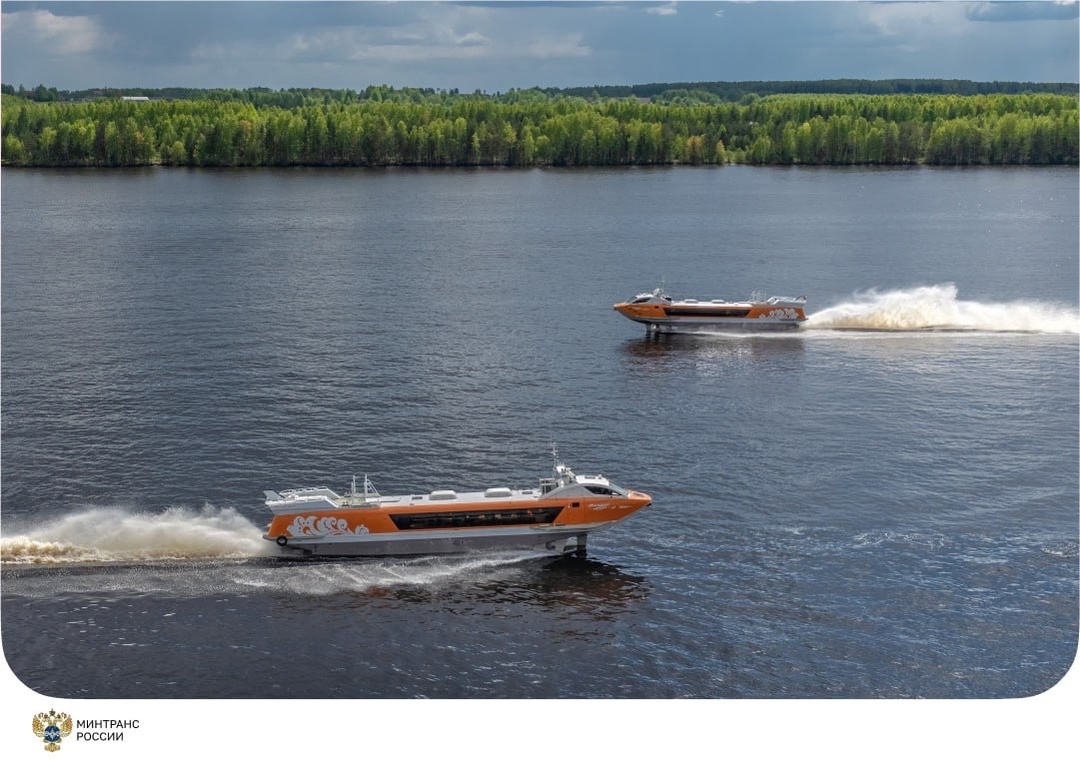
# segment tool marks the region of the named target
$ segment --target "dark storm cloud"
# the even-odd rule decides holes
[[[201,46],[220,44],[225,45],[244,41],[265,42],[286,37],[306,29],[325,27],[344,27],[359,24],[369,27],[391,27],[403,23],[410,15],[396,4],[384,3],[193,2],[24,3],[4,2],[4,12],[22,12],[34,9],[67,19],[90,19],[98,26],[108,31],[110,40],[102,53],[114,59],[155,64],[184,63]]]
[[[535,86],[567,86],[675,81],[905,77],[1074,81],[1077,77],[1077,7],[1075,3],[803,2],[714,3],[710,2],[140,2],[102,3],[3,2],[3,81],[10,84],[47,84],[66,89],[103,86],[280,87],[363,87],[369,84],[495,90]]]

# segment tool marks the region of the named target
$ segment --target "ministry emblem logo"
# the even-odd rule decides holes
[[[58,713],[53,709],[46,713],[38,713],[33,718],[33,731],[35,735],[43,739],[45,750],[50,752],[59,751],[62,739],[71,733],[73,726],[73,721],[70,715],[63,713]]]

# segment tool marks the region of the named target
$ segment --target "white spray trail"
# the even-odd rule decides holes
[[[233,509],[207,506],[200,511],[171,506],[159,514],[138,513],[119,507],[97,507],[76,512],[0,541],[0,561],[7,564],[118,562],[214,558],[245,558],[270,555],[274,550],[261,536],[261,530]]]
[[[855,294],[852,300],[812,314],[804,326],[808,329],[847,329],[877,331],[907,331],[936,330],[1080,334],[1080,312],[1078,308],[1037,301],[1018,301],[1003,303],[990,303],[958,300],[955,284],[941,284],[903,290],[880,292],[872,290]]]

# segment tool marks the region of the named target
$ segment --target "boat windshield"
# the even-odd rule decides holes
[[[625,496],[629,493],[622,488],[612,483],[605,484],[607,485],[589,484],[584,484],[583,487],[591,493],[598,495],[619,496]]]
[[[670,303],[672,301],[670,296],[664,294],[658,289],[648,293],[637,294],[630,304],[666,303]]]

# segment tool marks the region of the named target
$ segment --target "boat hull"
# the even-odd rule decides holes
[[[716,304],[702,303],[649,303],[621,303],[614,305],[614,309],[628,319],[645,325],[649,331],[661,333],[691,332],[713,330],[754,331],[796,331],[807,318],[801,304],[739,303]]]
[[[285,544],[278,543],[279,555],[291,557],[363,557],[447,555],[497,551],[521,551],[538,555],[555,556],[585,552],[587,534],[601,527],[561,527],[474,531],[470,530],[400,533],[387,537],[372,535],[355,538],[326,537],[322,538],[289,538]]]
[[[777,332],[796,331],[801,327],[801,323],[794,321],[777,321],[733,319],[698,319],[644,320],[632,318],[632,320],[645,324],[648,331],[658,333],[689,333],[709,331],[770,332]]]

